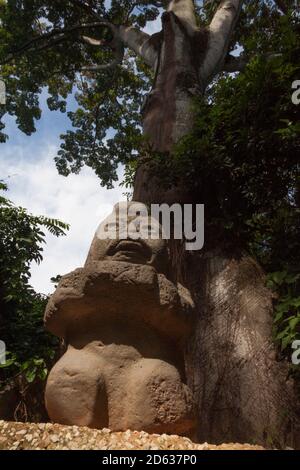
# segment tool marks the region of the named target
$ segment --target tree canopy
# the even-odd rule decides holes
[[[141,107],[146,92],[150,91],[153,72],[129,46],[120,51],[119,58],[116,52],[120,46],[114,39],[113,27],[132,26],[140,31],[150,22],[157,19],[168,2],[159,1],[113,0],[109,2],[102,0],[41,1],[37,0],[1,0],[0,5],[0,53],[1,75],[6,82],[7,94],[7,105],[0,108],[1,118],[7,113],[16,117],[17,124],[22,131],[29,135],[35,131],[35,123],[41,116],[39,97],[45,86],[49,94],[47,102],[49,109],[66,112],[68,96],[75,94],[79,109],[69,114],[72,126],[62,137],[61,147],[55,159],[59,172],[64,175],[79,172],[83,165],[91,167],[99,177],[102,185],[109,187],[117,180],[117,169],[119,164],[133,165],[141,150]],[[231,43],[230,52],[237,49],[242,55],[242,62],[254,56],[264,57],[268,54],[281,53],[293,35],[297,19],[293,10],[293,0],[281,2],[250,0],[244,3],[242,16]],[[205,29],[220,1],[196,2],[198,24]],[[228,70],[235,69],[238,64],[230,54],[227,66]],[[283,26],[288,35],[284,42],[280,42]],[[3,143],[7,138],[2,124],[0,138]]]

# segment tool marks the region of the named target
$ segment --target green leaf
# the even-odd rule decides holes
[[[36,376],[37,368],[35,367],[32,368],[26,371],[25,376],[26,379],[28,383],[32,383],[35,380]]]
[[[292,332],[293,331],[294,331],[296,327],[300,322],[300,317],[295,317],[289,320],[289,326]]]
[[[289,336],[287,336],[283,338],[281,344],[281,351],[283,351],[291,344],[293,340],[294,339]]]

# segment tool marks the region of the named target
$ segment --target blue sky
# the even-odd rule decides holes
[[[66,237],[56,238],[49,234],[46,239],[47,243],[44,247],[44,261],[39,265],[33,264],[31,270],[32,275],[31,282],[34,288],[39,292],[47,294],[53,292],[53,285],[50,281],[50,277],[60,274],[65,274],[83,265],[94,233],[100,222],[111,212],[113,205],[124,198],[122,189],[118,185],[112,190],[108,190],[100,186],[99,180],[90,168],[84,168],[79,175],[71,175],[67,177],[59,176],[55,166],[54,159],[60,144],[59,135],[71,126],[67,115],[59,112],[50,112],[45,104],[46,94],[41,95],[42,119],[36,123],[37,132],[29,137],[20,132],[12,118],[6,119],[7,126],[5,131],[9,136],[9,140],[5,143],[0,145],[0,178],[5,180],[9,187],[7,195],[15,204],[26,208],[35,215],[44,215],[59,219],[70,224],[71,228]],[[160,29],[160,19],[147,26],[148,33],[153,33]],[[69,110],[75,105],[72,98],[69,102]],[[119,175],[122,177],[122,168]]]

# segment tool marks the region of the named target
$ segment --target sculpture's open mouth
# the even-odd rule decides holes
[[[142,240],[120,240],[110,248],[108,255],[119,261],[128,261],[137,263],[142,264],[147,263],[151,258],[151,251],[147,244]]]

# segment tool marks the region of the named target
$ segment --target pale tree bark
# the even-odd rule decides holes
[[[197,29],[197,24],[194,5],[194,0],[171,0],[168,7],[167,11],[172,12],[177,16],[186,29],[188,33],[192,36]]]
[[[202,79],[205,84],[209,83],[214,75],[221,70],[225,59],[228,53],[228,48],[237,20],[238,20],[243,1],[239,0],[222,0],[217,10],[209,27],[209,43],[205,59],[201,65],[200,72]]]
[[[146,64],[153,68],[154,68],[156,63],[158,52],[155,43],[149,35],[137,29],[132,27],[120,26],[118,32],[119,37],[123,41],[124,45],[128,47],[144,60]]]

